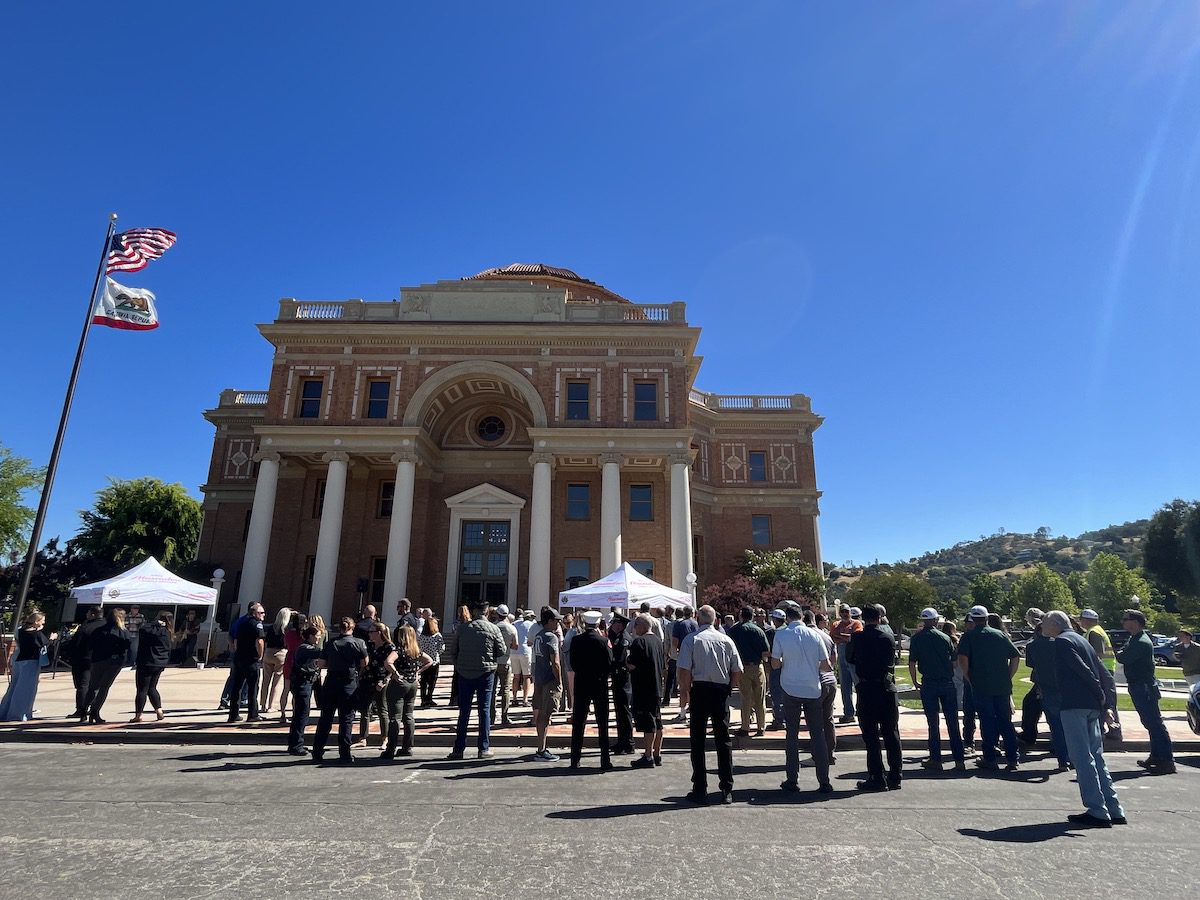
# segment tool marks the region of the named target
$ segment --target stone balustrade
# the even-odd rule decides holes
[[[548,306],[532,317],[516,313],[509,317],[490,310],[485,320],[589,322],[686,325],[686,303],[680,302],[657,304],[641,304],[606,302],[581,302],[569,301],[559,305]],[[440,317],[430,315],[427,309],[418,304],[407,304],[394,301],[364,301],[360,299],[334,301],[285,298],[280,301],[277,321],[442,321]],[[466,321],[467,317],[456,316],[454,321]]]
[[[714,410],[773,410],[811,413],[811,399],[806,395],[801,394],[785,395],[727,395],[710,393],[692,388],[689,397],[690,402]]]

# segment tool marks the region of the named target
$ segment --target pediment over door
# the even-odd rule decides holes
[[[520,509],[525,506],[527,500],[486,482],[476,486],[445,499],[446,506],[452,510],[457,509],[499,508],[515,508]]]

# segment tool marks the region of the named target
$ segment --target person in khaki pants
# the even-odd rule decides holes
[[[741,718],[740,727],[736,734],[749,737],[751,717],[757,715],[757,729],[754,735],[761,736],[764,732],[766,721],[764,682],[764,664],[769,661],[770,645],[764,631],[753,623],[754,610],[749,605],[740,609],[740,622],[728,628],[726,633],[734,642],[743,666],[743,671],[739,687],[741,702]]]
[[[260,687],[259,708],[261,713],[270,712],[276,698],[276,693],[282,682],[284,666],[287,654],[285,634],[292,615],[292,609],[285,607],[278,612],[274,624],[265,631],[265,650],[262,661],[262,678]],[[289,688],[284,686],[285,695]]]

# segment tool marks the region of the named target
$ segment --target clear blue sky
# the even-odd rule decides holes
[[[807,392],[827,422],[816,435],[826,560],[893,560],[1004,528],[1069,533],[1147,515],[1172,496],[1200,497],[1195,355],[1200,344],[1197,165],[1200,158],[1200,13],[1186,3],[687,3],[340,4],[210,3],[114,9],[101,3],[9,4],[1,27],[4,349],[10,382],[0,441],[26,457],[46,459],[108,212],[119,211],[121,227],[162,226],[180,233],[177,248],[126,283],[157,291],[163,327],[147,334],[94,329],[46,533],[69,536],[106,477],[157,476],[196,489],[206,476],[212,429],[200,416],[224,387],[265,388],[270,355],[254,324],[272,318],[279,297],[390,299],[398,288],[520,260],[564,265],[640,302],[687,300],[690,319],[703,327],[700,388],[721,392]]]

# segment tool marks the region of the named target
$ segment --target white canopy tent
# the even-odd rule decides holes
[[[652,608],[668,609],[689,606],[694,603],[689,592],[679,591],[658,583],[637,571],[626,561],[617,570],[602,578],[584,586],[559,593],[559,607],[579,607],[606,610],[613,607],[620,609],[636,609],[644,602],[648,602]]]
[[[218,592],[215,588],[192,583],[168,571],[152,556],[131,569],[108,579],[73,588],[69,597],[79,605],[102,605],[192,606],[215,607]]]

